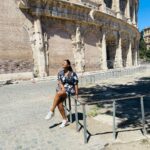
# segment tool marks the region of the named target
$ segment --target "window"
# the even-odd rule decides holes
[[[124,15],[125,13],[126,6],[127,4],[127,0],[120,0],[120,10]]]
[[[104,1],[106,5],[106,7],[110,8],[111,10],[112,6],[112,0],[104,0]]]

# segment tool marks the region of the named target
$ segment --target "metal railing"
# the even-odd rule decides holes
[[[77,99],[74,97],[70,97],[74,100],[75,104],[75,112],[76,128],[77,133],[79,130],[79,121],[78,116],[77,101],[82,106],[83,122],[84,138],[84,143],[87,143],[88,141],[87,123],[86,118],[87,118],[86,113],[86,105],[89,105],[102,103],[111,102],[113,105],[113,120],[112,122],[113,126],[112,130],[113,134],[113,138],[115,141],[116,137],[117,130],[116,121],[116,102],[121,101],[129,100],[133,99],[138,98],[137,100],[140,100],[141,111],[142,125],[143,134],[146,135],[147,133],[145,123],[145,119],[144,102],[144,97],[146,96],[150,96],[148,95],[135,95],[137,96],[132,96],[117,98],[105,100],[93,101],[92,99],[91,102],[84,102],[81,98]]]
[[[125,68],[111,69],[104,71],[103,70],[92,72],[87,73],[79,74],[79,82],[80,86],[83,86],[91,84],[95,84],[102,80],[104,80],[112,78],[117,78],[123,76],[135,74],[134,75],[137,73],[142,73],[148,71],[150,69],[150,65],[140,65],[142,66],[131,67]]]

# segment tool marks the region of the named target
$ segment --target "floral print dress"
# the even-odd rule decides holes
[[[69,95],[74,95],[75,93],[75,85],[79,84],[78,83],[78,77],[76,73],[74,72],[69,72],[67,76],[65,76],[64,70],[60,70],[62,71],[59,71],[58,75],[57,80],[63,84],[66,91],[66,94]],[[61,88],[58,82],[58,85],[56,89],[57,92],[61,90]]]

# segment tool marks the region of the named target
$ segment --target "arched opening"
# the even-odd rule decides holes
[[[109,34],[107,38],[106,36],[106,45],[107,59],[107,65],[108,69],[113,69],[114,67],[115,61],[114,63],[115,59],[116,51],[117,44],[116,46],[116,41],[117,41],[115,36],[111,34],[110,36]]]
[[[131,21],[133,21],[133,12],[134,10],[133,5],[133,1],[130,1],[130,13]]]
[[[120,11],[121,11],[124,16],[125,14],[125,13],[127,5],[127,0],[120,0]]]
[[[111,10],[112,6],[112,0],[104,0],[104,1],[106,5],[106,7],[110,8]]]
[[[138,14],[137,16],[138,8],[138,4],[135,4],[135,21],[137,24],[138,20]]]

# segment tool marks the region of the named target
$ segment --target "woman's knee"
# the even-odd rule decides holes
[[[65,92],[59,92],[56,94],[60,97],[66,97],[67,96]]]

